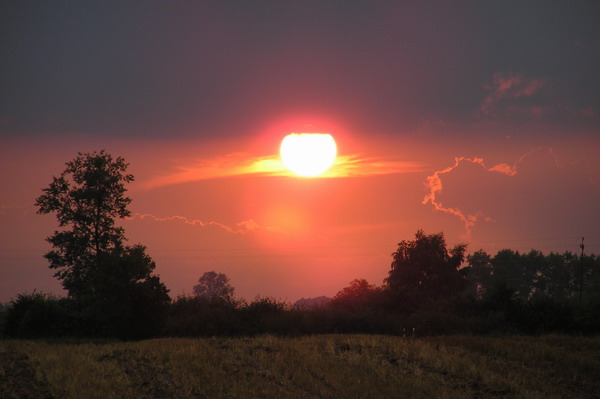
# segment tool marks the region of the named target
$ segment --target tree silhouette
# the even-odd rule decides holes
[[[67,167],[59,177],[54,177],[49,187],[43,189],[44,194],[37,198],[35,205],[39,208],[38,213],[42,214],[55,213],[61,229],[46,239],[55,248],[44,256],[50,261],[50,268],[56,270],[55,276],[60,279],[71,297],[85,296],[94,289],[89,280],[93,270],[98,267],[102,256],[122,249],[125,238],[123,228],[115,226],[115,219],[127,217],[130,213],[127,207],[131,201],[125,194],[125,184],[134,180],[132,175],[126,173],[127,165],[120,156],[114,161],[111,155],[102,151],[98,153],[79,154],[74,160],[67,163]]]
[[[492,260],[493,279],[495,284],[504,284],[508,287],[516,291],[518,296],[522,299],[528,299],[531,292],[532,280],[528,278],[530,274],[526,267],[526,263],[525,259],[519,252],[508,249],[503,249],[496,254]]]
[[[564,254],[552,253],[546,256],[546,261],[539,277],[536,288],[536,293],[539,292],[556,299],[570,299],[574,295],[576,288],[576,274],[578,263],[580,264],[581,259],[576,257],[570,252],[566,251]]]
[[[365,306],[374,305],[378,295],[381,291],[380,287],[368,283],[367,279],[356,279],[351,282],[349,286],[344,288],[340,291],[332,298],[332,303],[335,305],[350,308],[364,307]]]
[[[115,225],[115,219],[129,216],[131,212],[127,208],[131,201],[125,194],[125,184],[134,180],[133,175],[125,173],[128,165],[121,156],[114,159],[108,152],[78,153],[78,157],[68,163],[66,168],[59,177],[55,177],[36,202],[40,214],[56,213],[60,229],[46,239],[54,246],[45,256],[50,262],[49,268],[56,270],[55,276],[60,279],[69,296],[88,318],[100,324],[106,333],[125,336],[147,334],[157,322],[157,316],[161,309],[169,300],[166,287],[152,274],[155,264],[141,245],[125,246],[124,228]]]
[[[445,298],[458,294],[465,288],[464,273],[459,270],[464,258],[466,244],[458,244],[448,251],[443,233],[427,235],[420,229],[415,235],[415,240],[409,241],[403,241],[398,244],[398,249],[392,254],[393,258],[391,268],[385,281],[389,290],[393,293],[419,300]]]
[[[476,289],[479,298],[485,295],[487,291],[503,285],[515,291],[520,299],[524,301],[546,297],[558,300],[572,299],[577,293],[578,272],[582,259],[568,251],[562,254],[552,252],[546,255],[536,250],[531,250],[526,253],[521,253],[508,249],[502,249],[492,257],[483,251],[479,251],[467,257],[469,265],[467,278]],[[588,297],[594,297],[593,293],[598,291],[591,288],[592,284],[597,284],[598,279],[593,279],[592,269],[586,272],[585,278],[589,281]],[[584,263],[593,264],[594,254],[584,258]]]
[[[467,279],[474,291],[475,296],[480,300],[492,286],[492,269],[491,258],[489,254],[482,250],[479,250],[472,254],[467,256],[468,266],[469,266],[467,275]]]
[[[205,272],[199,279],[198,284],[193,287],[193,291],[194,295],[214,298],[231,299],[235,290],[229,283],[229,278],[224,274],[213,271],[209,272]]]

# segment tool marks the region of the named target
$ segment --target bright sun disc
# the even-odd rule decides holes
[[[334,139],[330,134],[316,133],[291,133],[284,138],[281,144],[280,151],[281,158],[286,167],[293,172],[298,175],[306,177],[312,177],[322,174],[332,166],[336,158],[337,152],[337,147]]]

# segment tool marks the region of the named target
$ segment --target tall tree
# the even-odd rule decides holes
[[[131,201],[125,194],[125,184],[134,180],[133,175],[125,173],[128,166],[122,157],[115,158],[103,151],[84,154],[80,153],[74,160],[66,163],[66,168],[59,177],[54,177],[50,185],[42,190],[44,194],[37,198],[35,205],[39,208],[38,213],[42,214],[55,213],[61,230],[55,231],[47,240],[54,248],[44,256],[50,261],[50,268],[56,270],[55,276],[60,279],[71,297],[85,295],[92,287],[88,282],[92,270],[97,267],[102,256],[122,249],[125,240],[123,228],[115,225],[115,219],[129,216],[130,212],[127,208]]]
[[[398,249],[392,254],[393,259],[388,276],[385,280],[391,292],[421,300],[430,299],[447,298],[463,291],[465,287],[464,275],[459,269],[463,261],[466,248],[466,244],[458,244],[448,251],[443,233],[427,235],[420,229],[415,235],[415,239],[410,241],[403,241],[398,244]]]
[[[90,320],[94,321],[107,334],[132,337],[147,335],[158,327],[161,312],[169,300],[168,291],[157,275],[153,275],[155,264],[141,245],[125,246],[124,228],[116,225],[116,219],[129,216],[131,212],[127,208],[131,201],[125,194],[125,184],[134,180],[133,175],[126,173],[128,165],[121,156],[115,159],[104,151],[78,155],[74,160],[67,163],[66,168],[59,177],[55,177],[36,202],[40,214],[56,213],[60,229],[46,239],[54,246],[45,256],[50,262],[49,268],[56,270],[55,276],[60,279],[69,296]]]
[[[491,259],[494,284],[504,284],[508,287],[516,291],[520,299],[525,300],[529,299],[533,285],[533,277],[535,273],[532,270],[535,264],[530,262],[526,255],[520,254],[519,251],[515,251],[508,249],[502,249]],[[530,260],[535,261],[537,254],[534,252]]]
[[[483,250],[479,250],[472,254],[467,256],[468,266],[467,279],[470,283],[476,297],[480,299],[484,296],[487,291],[491,288],[492,274],[491,256]]]
[[[216,273],[214,270],[209,272],[205,272],[198,280],[198,284],[193,287],[193,291],[194,295],[214,298],[231,299],[235,290],[230,284],[230,280],[224,273]]]

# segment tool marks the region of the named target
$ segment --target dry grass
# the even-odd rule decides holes
[[[85,398],[400,398],[520,397],[525,398],[600,398],[600,339],[551,336],[539,338],[531,337],[438,337],[413,339],[387,336],[353,335],[326,335],[289,338],[266,336],[251,338],[164,339],[120,343],[51,343],[39,341],[0,341],[0,398],[26,397]],[[18,390],[25,386],[35,386],[40,389],[32,393]],[[14,373],[17,367],[29,372]]]

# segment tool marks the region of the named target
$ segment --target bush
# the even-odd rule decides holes
[[[552,332],[570,332],[574,327],[573,308],[571,304],[566,302],[546,297],[541,297],[529,301],[522,305],[519,326],[522,332],[529,334],[538,334]]]
[[[75,318],[71,312],[67,298],[59,298],[51,294],[39,293],[34,292],[30,294],[19,294],[16,299],[10,302],[5,320],[4,331],[7,336],[26,338],[55,337],[67,335],[72,335],[73,327],[75,323]]]
[[[600,303],[589,303],[575,306],[573,310],[574,328],[579,332],[586,334],[598,334],[600,331]]]
[[[176,300],[171,303],[168,308],[163,334],[169,336],[205,336],[228,335],[238,335],[243,331],[243,327],[238,308],[240,304],[233,300],[225,298],[215,297],[191,296],[179,296]]]
[[[6,315],[8,311],[8,307],[5,305],[1,303],[0,304],[0,336],[1,338],[4,334],[4,329],[6,317]]]
[[[251,335],[266,333],[283,334],[288,334],[293,333],[296,329],[294,322],[294,318],[286,303],[270,297],[257,297],[254,301],[240,308],[241,315],[244,322],[244,334]]]

